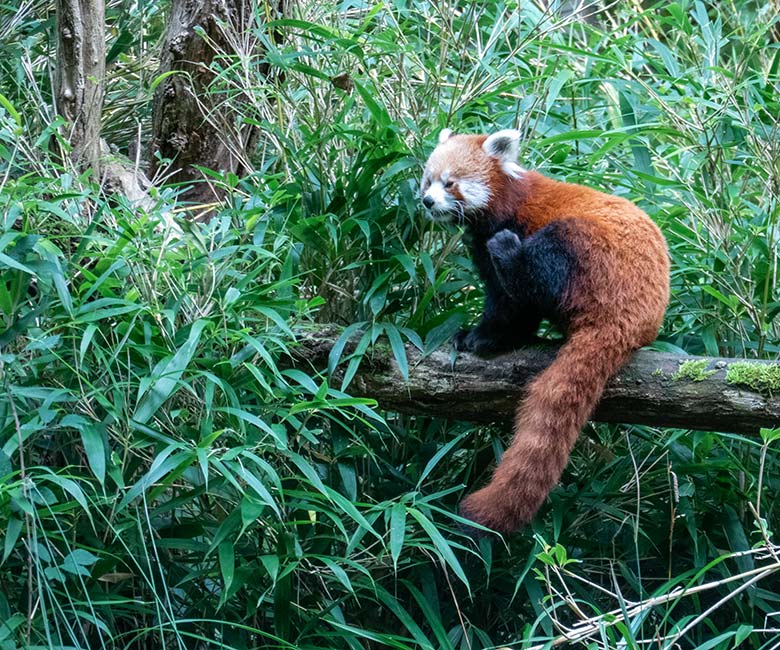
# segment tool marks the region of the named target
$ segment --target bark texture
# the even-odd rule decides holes
[[[728,382],[726,377],[731,365],[745,360],[687,356],[640,350],[610,382],[592,418],[597,421],[756,434],[761,427],[780,427],[780,394],[767,394],[748,386]],[[449,349],[441,349],[424,358],[412,345],[405,346],[409,363],[409,379],[405,381],[389,348],[377,344],[365,357],[349,388],[351,394],[376,399],[383,408],[398,412],[482,423],[510,420],[528,382],[551,363],[557,351],[557,347],[529,348],[491,359],[482,359],[460,352],[454,362]],[[339,329],[332,328],[300,335],[295,364],[307,363],[319,369],[326,367],[329,353],[338,339]],[[702,361],[694,379],[684,378],[684,363]],[[352,353],[356,342],[355,338],[345,347],[344,356]],[[751,361],[756,364],[780,367],[775,362]]]
[[[163,171],[168,182],[192,185],[181,195],[184,200],[207,205],[220,199],[224,192],[215,184],[203,181],[207,178],[196,167],[205,167],[224,174],[230,172],[240,176],[248,170],[258,135],[256,128],[240,123],[242,99],[232,94],[229,102],[224,94],[209,93],[208,89],[216,76],[212,65],[217,57],[257,53],[258,43],[250,28],[253,23],[253,10],[274,18],[283,14],[284,6],[278,1],[258,6],[257,0],[173,0],[161,57],[160,74],[171,73],[156,87],[153,106],[153,131],[149,151],[149,159],[152,173],[159,171],[160,159],[172,161]]]
[[[58,112],[67,120],[65,135],[72,147],[70,158],[79,169],[93,168],[97,177],[99,172],[101,119],[104,93],[105,61],[105,35],[104,31],[105,13],[104,0],[57,0],[56,5],[58,38],[57,43],[57,65],[55,77],[55,94]]]

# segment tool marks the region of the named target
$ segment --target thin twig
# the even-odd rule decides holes
[[[648,599],[628,607],[624,611],[621,607],[597,616],[582,620],[570,628],[570,632],[557,637],[549,644],[543,644],[530,647],[524,650],[541,650],[546,647],[553,647],[568,643],[581,641],[592,636],[605,627],[609,627],[624,621],[625,617],[633,618],[647,609],[705,591],[711,590],[736,581],[742,580],[749,577],[748,581],[718,601],[717,606],[727,601],[750,585],[780,570],[780,563],[774,562],[767,566],[758,567],[730,577],[689,588],[679,587],[666,594]],[[684,628],[687,631],[709,613],[714,610],[714,605]],[[579,577],[564,569],[562,572],[572,577]],[[512,646],[507,646],[504,650],[508,650]],[[756,550],[768,550],[764,548]]]
[[[29,645],[31,637],[32,622],[34,614],[33,610],[34,606],[33,601],[33,568],[32,545],[29,513],[25,510],[24,514],[27,554],[27,569],[28,597],[26,631],[26,640]],[[9,394],[9,401],[15,426],[18,442],[19,454],[20,472],[22,491],[25,501],[29,503],[25,461],[24,454],[24,442],[17,410],[13,396]]]

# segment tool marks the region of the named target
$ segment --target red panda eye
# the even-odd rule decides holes
[[[449,180],[444,184],[444,188],[447,189],[449,189],[453,187],[454,185],[454,181],[450,180]]]

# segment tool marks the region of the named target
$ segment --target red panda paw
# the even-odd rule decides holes
[[[486,246],[491,256],[495,259],[508,262],[521,251],[522,245],[522,241],[516,233],[508,229],[504,229],[499,231],[487,241]]]
[[[484,527],[502,534],[508,534],[514,532],[527,523],[521,520],[506,501],[506,495],[498,494],[489,486],[467,496],[460,504],[460,514],[471,521]],[[488,531],[474,527],[467,530],[472,537],[480,537],[488,535]]]

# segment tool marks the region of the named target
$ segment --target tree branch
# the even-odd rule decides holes
[[[610,382],[593,416],[596,421],[756,434],[761,427],[780,427],[780,391],[768,395],[757,383],[754,387],[735,383],[735,376],[745,360],[687,356],[640,350]],[[383,408],[398,412],[482,423],[503,421],[511,418],[527,383],[552,362],[557,351],[555,346],[529,348],[491,359],[482,359],[466,353],[458,354],[453,366],[449,346],[424,356],[412,345],[405,346],[410,369],[408,381],[404,380],[389,346],[378,344],[368,351],[349,387],[351,395],[375,398]],[[301,335],[294,357],[297,365],[308,363],[319,369],[327,367],[328,356],[341,332],[334,326]],[[780,365],[767,361],[749,361],[770,373],[770,378],[780,377]],[[358,337],[350,340],[343,353],[342,360],[354,352]],[[336,384],[341,380],[346,364],[343,360],[336,372]]]

